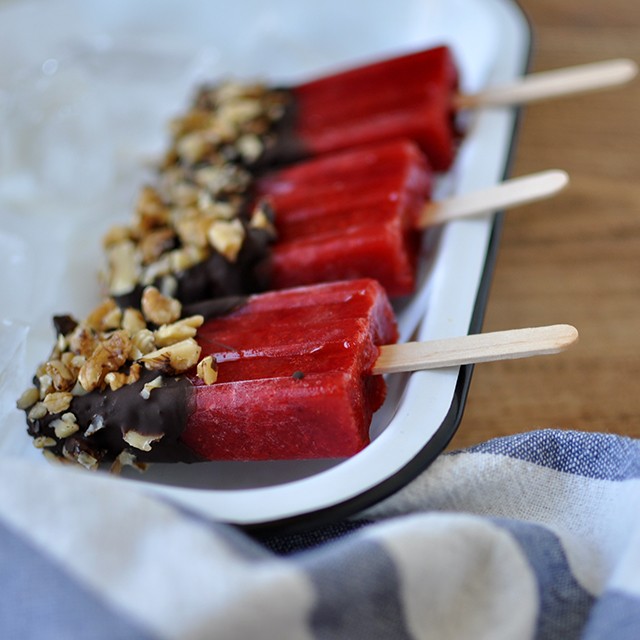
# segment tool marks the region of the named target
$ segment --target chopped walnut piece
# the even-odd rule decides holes
[[[84,433],[85,436],[90,436],[102,429],[106,427],[106,423],[104,417],[98,413],[92,420],[87,428]]]
[[[119,454],[110,467],[110,472],[114,474],[120,474],[122,470],[125,466],[131,466],[142,472],[148,468],[146,464],[138,462],[136,456],[131,452],[125,449]]]
[[[57,444],[56,440],[50,437],[46,436],[40,436],[33,439],[33,443],[34,447],[41,449],[49,447],[53,447]]]
[[[180,320],[171,324],[163,325],[154,332],[155,344],[159,347],[167,346],[195,336],[197,332],[197,328],[203,324],[205,318],[201,315],[195,315]]]
[[[111,295],[119,295],[128,293],[134,289],[139,277],[140,269],[140,259],[134,242],[130,240],[126,240],[118,243],[108,248],[107,255],[109,267],[108,286]]]
[[[89,392],[85,389],[84,389],[79,381],[78,380],[71,391],[71,392],[74,397],[78,397],[86,395]]]
[[[75,381],[73,373],[69,369],[62,360],[51,360],[45,363],[44,367],[46,374],[50,377],[53,388],[59,391],[66,391],[72,388]]]
[[[231,221],[226,221],[220,220],[213,223],[209,228],[207,236],[212,247],[231,262],[235,262],[244,241],[245,233],[243,225],[237,218]]]
[[[168,208],[162,199],[158,191],[151,186],[145,186],[141,191],[137,203],[136,210],[138,226],[142,232],[147,232],[155,228],[165,225],[168,219]]]
[[[252,213],[249,225],[250,228],[265,230],[274,236],[276,235],[276,230],[266,210],[267,205],[263,203],[263,205],[256,207]]]
[[[55,414],[62,412],[69,408],[73,395],[69,392],[53,392],[46,395],[42,402],[47,409],[48,413]]]
[[[135,333],[131,339],[132,348],[130,354],[130,358],[133,360],[137,360],[144,355],[150,353],[156,349],[154,333],[146,328]]]
[[[206,385],[210,385],[216,382],[218,375],[218,368],[216,362],[211,355],[209,355],[202,359],[197,366],[197,375]]]
[[[134,363],[130,368],[129,372],[125,373],[121,371],[115,371],[107,373],[104,378],[105,383],[108,384],[111,390],[115,391],[124,386],[135,382],[140,379],[141,369],[139,363]]]
[[[79,464],[89,470],[97,470],[99,462],[95,457],[88,453],[84,451],[80,451],[77,455],[76,460]]]
[[[142,311],[146,319],[158,325],[169,324],[179,319],[182,309],[182,305],[178,300],[164,296],[160,292],[156,287],[149,286],[144,289],[142,297]]]
[[[144,267],[141,273],[140,282],[146,286],[151,285],[159,278],[168,275],[172,269],[171,258],[172,254],[177,250],[175,250],[162,256],[156,261]]]
[[[161,279],[159,287],[161,292],[164,296],[172,298],[176,297],[178,290],[178,282],[175,276],[171,274],[165,274]]]
[[[113,391],[115,391],[122,387],[126,384],[127,374],[120,372],[109,372],[104,376],[104,381],[109,387]]]
[[[237,145],[241,155],[248,163],[255,162],[263,152],[264,146],[257,135],[251,134],[244,134],[237,140]]]
[[[194,205],[197,201],[199,188],[195,185],[181,180],[180,176],[177,172],[168,176],[163,176],[165,179],[164,187],[167,191],[170,199],[175,205],[184,207]]]
[[[194,176],[197,184],[207,189],[213,194],[220,194],[238,192],[243,191],[249,184],[251,180],[250,174],[239,166],[234,164],[228,164],[221,165],[211,165],[200,168],[196,170]]]
[[[62,362],[68,370],[70,375],[72,379],[72,384],[69,386],[73,387],[77,379],[77,374],[80,368],[84,363],[86,359],[82,356],[77,355],[71,351],[65,351],[60,358]]]
[[[67,348],[68,346],[68,341],[65,335],[61,334],[58,334],[58,336],[55,349],[62,354]]]
[[[194,164],[205,157],[209,149],[209,145],[206,136],[200,131],[194,131],[180,137],[176,144],[176,150],[181,159],[185,160],[187,163]]]
[[[234,202],[217,200],[213,197],[211,193],[205,190],[201,190],[198,195],[197,208],[200,218],[208,222],[212,219],[230,219],[238,214],[238,208]]]
[[[48,394],[56,390],[53,385],[53,380],[49,374],[44,373],[38,375],[38,383],[40,391],[40,399],[42,400]]]
[[[31,387],[24,391],[20,397],[17,402],[17,408],[21,410],[25,410],[33,406],[40,399],[39,390],[35,387]]]
[[[151,451],[152,444],[162,438],[164,434],[142,434],[132,429],[124,433],[123,440],[133,447],[146,452]]]
[[[146,328],[146,322],[141,312],[137,309],[129,307],[123,313],[122,321],[121,325],[124,330],[128,332],[130,336],[132,336],[139,331]]]
[[[94,351],[98,343],[97,337],[93,331],[82,325],[78,325],[69,338],[69,348],[76,354],[88,358]]]
[[[105,249],[107,249],[123,241],[131,239],[131,231],[129,227],[121,226],[112,226],[107,232],[103,238],[103,245]]]
[[[181,219],[176,222],[176,229],[181,241],[185,245],[193,245],[203,247],[207,247],[207,241],[206,232],[210,221],[203,217],[199,216],[188,216]]]
[[[173,251],[169,254],[170,266],[171,270],[176,273],[182,272],[203,261],[207,255],[207,250],[194,245],[189,245],[187,246]]]
[[[159,375],[151,381],[145,384],[140,392],[141,397],[146,400],[150,398],[151,392],[155,389],[161,388],[163,385],[163,378]]]
[[[79,430],[79,426],[73,413],[65,413],[58,419],[51,422],[50,426],[54,428],[55,435],[59,439],[63,439],[71,435]]]
[[[58,464],[66,464],[66,459],[61,458],[49,449],[45,448],[41,450],[43,455],[47,460],[48,462]]]
[[[165,227],[153,231],[144,236],[139,244],[142,255],[143,264],[148,264],[153,262],[159,258],[162,254],[174,247],[176,235],[175,231],[171,228]]]
[[[210,90],[215,93],[216,98],[221,102],[226,102],[238,99],[244,97],[258,97],[264,93],[266,89],[265,85],[260,83],[255,83],[251,84],[239,82],[234,80],[225,80],[215,87],[211,87]]]
[[[26,417],[30,420],[39,420],[47,415],[47,408],[43,402],[36,402],[30,410]]]
[[[122,312],[116,303],[112,298],[107,298],[89,313],[84,323],[89,328],[99,332],[119,328],[122,316]]]
[[[114,333],[107,339],[99,343],[94,351],[79,371],[78,379],[83,388],[89,392],[99,387],[102,383],[106,374],[112,371],[117,371],[126,361],[131,348],[131,340],[124,330],[119,330]]]
[[[148,370],[156,370],[166,375],[174,375],[185,371],[196,365],[200,356],[201,348],[194,339],[190,338],[172,345],[167,346],[152,352],[141,357],[140,360]]]

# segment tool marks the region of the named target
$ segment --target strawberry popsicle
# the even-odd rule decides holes
[[[412,142],[400,140],[346,151],[302,163],[259,179],[256,184],[258,193],[267,200],[273,212],[277,238],[266,261],[269,286],[276,289],[347,278],[368,277],[378,279],[391,298],[412,293],[415,287],[416,266],[422,232],[418,227],[419,215],[429,198],[431,187],[431,175],[423,155]]]
[[[372,414],[383,402],[386,387],[381,376],[370,375],[380,346],[397,340],[395,320],[384,290],[374,280],[354,280],[231,299],[208,301],[188,310],[150,286],[142,297],[142,310],[121,309],[109,298],[80,323],[67,316],[56,318],[57,342],[49,360],[36,371],[36,386],[24,393],[17,405],[27,413],[28,432],[48,457],[73,461],[91,469],[110,461],[116,471],[124,464],[139,465],[152,461],[253,460],[350,457],[369,443],[368,429]]]
[[[458,73],[449,47],[442,46],[396,57],[351,69],[299,85],[291,89],[293,103],[291,121],[285,129],[284,140],[279,146],[277,140],[273,153],[277,158],[279,153],[286,161],[290,148],[301,157],[313,156],[369,143],[404,137],[414,140],[427,156],[434,170],[441,171],[449,168],[455,156],[458,135],[455,128],[453,99],[458,85]]]
[[[198,92],[190,110],[173,123],[174,145],[168,157],[169,163],[190,164],[218,155],[255,167],[273,166],[357,146],[403,137],[414,140],[426,155],[434,169],[440,171],[448,169],[454,158],[459,137],[455,124],[454,99],[458,85],[458,72],[450,48],[439,46],[348,69],[288,88],[272,88],[259,84],[236,84],[230,82],[202,87]]]
[[[340,152],[265,174],[235,194],[245,202],[232,205],[229,198],[214,200],[208,188],[175,176],[157,190],[145,189],[138,205],[133,226],[113,230],[105,241],[110,266],[107,281],[109,293],[125,305],[137,305],[142,288],[151,284],[187,303],[213,297],[289,287],[348,278],[370,277],[379,280],[391,296],[406,295],[414,290],[416,264],[421,232],[417,227],[418,215],[428,200],[431,188],[431,173],[424,156],[412,141],[400,140]],[[186,203],[181,199],[188,190],[193,192]]]

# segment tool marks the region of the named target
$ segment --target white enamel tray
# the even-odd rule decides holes
[[[100,239],[109,226],[130,220],[133,199],[145,177],[145,162],[163,150],[166,121],[185,106],[197,81],[228,75],[289,83],[347,65],[442,43],[454,48],[465,91],[509,81],[525,73],[530,49],[530,27],[518,7],[507,0],[400,0],[394,3],[339,2],[335,0],[311,5],[294,1],[224,3],[90,2],[59,0],[55,2],[8,2],[0,11],[0,116],[9,135],[0,146],[0,267],[5,278],[0,287],[0,415],[0,455],[29,456],[37,464],[46,464],[30,445],[22,415],[13,409],[17,395],[27,386],[37,364],[48,356],[53,336],[50,317],[59,312],[81,316],[98,301],[97,274],[101,258]],[[256,527],[308,525],[343,517],[388,495],[416,476],[443,450],[459,424],[472,371],[468,367],[390,377],[388,399],[371,424],[372,444],[351,459],[340,461],[155,465],[146,474],[111,478],[124,487],[153,491],[191,510],[222,521]],[[451,223],[437,236],[428,233],[418,294],[397,304],[402,338],[430,339],[465,334],[480,328],[496,245],[497,214],[480,219]],[[501,109],[468,115],[467,132],[454,168],[438,181],[435,197],[472,191],[498,182],[507,174],[517,116],[515,110]],[[32,35],[27,48],[21,36],[27,28]],[[78,16],[70,26],[68,15]]]

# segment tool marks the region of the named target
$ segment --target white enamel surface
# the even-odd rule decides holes
[[[451,45],[459,63],[464,89],[469,91],[515,79],[525,67],[529,44],[528,28],[517,8],[505,0],[402,0],[395,3],[327,2],[311,5],[283,0],[276,2],[201,3],[196,13],[183,10],[192,3],[154,3],[150,14],[149,3],[59,1],[47,3],[7,3],[0,21],[0,88],[0,118],[11,125],[13,136],[0,147],[0,268],[12,277],[0,284],[0,297],[8,302],[0,312],[0,337],[16,336],[22,349],[0,354],[0,373],[11,367],[16,383],[0,385],[0,453],[27,456],[42,464],[25,433],[23,415],[9,409],[51,347],[50,316],[66,311],[80,316],[98,300],[96,277],[101,235],[113,222],[130,220],[131,201],[144,178],[143,160],[163,149],[163,129],[169,117],[185,104],[195,81],[210,75],[266,76],[277,81],[294,81],[347,64],[443,42]],[[205,515],[240,524],[260,524],[315,512],[357,497],[402,470],[434,436],[451,406],[459,371],[455,369],[398,376],[391,380],[387,403],[373,420],[371,446],[347,461],[156,465],[146,475],[111,479],[157,492]],[[423,265],[422,284],[416,296],[397,305],[402,337],[437,338],[467,334],[485,262],[494,218],[489,217],[447,224],[438,240],[435,257]],[[454,167],[437,185],[436,195],[467,192],[499,182],[505,173],[514,121],[514,111],[499,109],[469,115],[467,134]],[[27,24],[41,36],[36,46],[27,49],[16,35]],[[64,162],[77,163],[78,187],[64,183],[67,172],[58,171]],[[139,63],[128,68],[117,56],[133,49]],[[72,7],[80,17],[71,25],[61,19]],[[169,23],[172,27],[172,39],[157,37]],[[215,45],[203,24],[215,25]],[[81,105],[76,113],[65,112],[67,102]],[[109,136],[102,128],[105,121],[115,128]],[[148,30],[142,38],[137,30],[143,22]],[[145,83],[136,82],[136,73],[145,73]],[[244,32],[241,48],[235,33]],[[36,4],[39,18],[32,24]]]

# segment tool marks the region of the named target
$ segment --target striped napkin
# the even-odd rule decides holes
[[[25,459],[0,458],[0,638],[94,639],[205,638],[225,639],[352,638],[378,639],[429,638],[481,639],[572,638],[619,640],[640,638],[640,441],[618,436],[567,431],[542,430],[490,441],[466,450],[445,454],[406,488],[355,518],[303,533],[259,535],[197,517],[135,489],[124,490],[96,475],[82,477],[70,469],[37,465]]]

